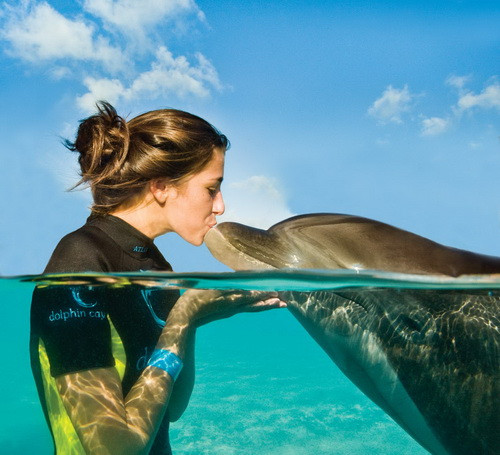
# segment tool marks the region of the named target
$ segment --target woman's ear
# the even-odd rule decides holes
[[[151,194],[156,201],[161,205],[165,204],[168,198],[173,196],[173,193],[176,192],[175,186],[169,183],[167,179],[161,178],[163,179],[155,179],[150,181],[149,185],[149,189]]]

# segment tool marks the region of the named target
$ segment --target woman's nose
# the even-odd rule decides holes
[[[218,216],[223,214],[225,210],[225,206],[223,198],[222,193],[220,190],[215,197],[214,199],[213,206],[213,213]]]

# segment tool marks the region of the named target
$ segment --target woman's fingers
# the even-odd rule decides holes
[[[230,305],[237,307],[262,308],[262,309],[271,308],[279,308],[286,307],[286,303],[280,299],[277,292],[255,291],[245,291],[237,293],[232,291],[228,291],[226,298],[231,301]]]
[[[285,307],[286,305],[278,296],[278,292],[256,291],[240,291],[188,290],[182,296],[174,308],[174,313],[180,313],[180,317],[190,321],[198,321],[197,324],[204,323],[203,321],[225,318],[241,312],[256,312]]]
[[[288,305],[283,301],[278,298],[269,298],[271,299],[262,300],[246,305],[239,310],[249,312],[256,312],[269,310],[271,309],[284,308]]]
[[[277,292],[271,291],[245,291],[241,294],[242,296],[247,295],[249,300],[253,301],[254,303],[264,301],[264,302],[270,300],[278,299],[279,301],[279,296]]]

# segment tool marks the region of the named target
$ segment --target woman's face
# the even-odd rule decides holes
[[[175,232],[188,242],[197,246],[202,244],[205,235],[209,229],[216,225],[216,216],[221,215],[225,208],[220,187],[223,180],[225,153],[218,149],[214,151],[212,159],[203,170],[179,184],[172,187],[165,207],[167,211],[169,230]]]

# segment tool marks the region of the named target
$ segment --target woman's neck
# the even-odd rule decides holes
[[[123,220],[148,237],[154,239],[160,235],[164,234],[166,232],[163,228],[161,223],[154,203],[150,203],[128,208],[120,208],[110,214]]]

